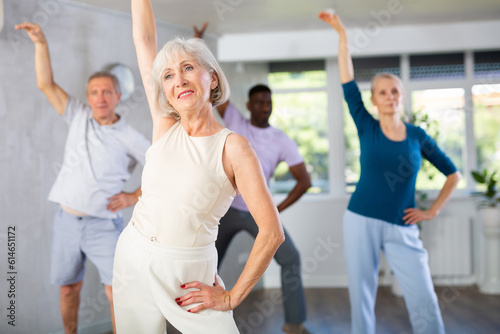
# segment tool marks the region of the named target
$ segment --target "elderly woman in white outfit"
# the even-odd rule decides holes
[[[277,210],[268,189],[258,160],[247,140],[222,127],[214,118],[212,107],[226,101],[229,94],[227,81],[215,59],[201,39],[184,40],[177,38],[167,43],[158,54],[157,48],[155,20],[150,0],[132,0],[133,35],[141,74],[153,120],[153,143],[147,153],[142,182],[142,193],[131,220],[119,240],[115,256],[113,286],[116,326],[118,333],[165,333],[165,318],[183,333],[239,333],[230,311],[242,302],[263,274],[284,237]],[[242,194],[259,227],[259,232],[244,270],[232,290],[226,291],[216,273],[217,255],[215,248],[219,219],[225,214],[237,192]]]

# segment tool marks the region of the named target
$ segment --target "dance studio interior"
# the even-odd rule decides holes
[[[297,145],[312,183],[306,193],[278,216],[299,253],[307,313],[304,325],[310,333],[351,333],[351,317],[343,235],[343,217],[360,176],[360,142],[343,93],[338,71],[339,35],[317,16],[322,10],[337,14],[345,25],[357,83],[367,110],[372,113],[370,79],[379,72],[389,72],[399,77],[404,85],[403,120],[424,129],[448,156],[462,176],[447,205],[431,220],[418,222],[421,242],[428,253],[428,263],[446,333],[492,333],[500,331],[500,196],[495,181],[500,179],[500,2],[496,0],[320,0],[316,1],[280,0],[151,0],[157,23],[158,49],[175,36],[193,37],[193,31],[208,22],[203,38],[223,69],[230,87],[230,102],[248,119],[248,90],[256,84],[267,84],[272,91],[272,114],[268,123],[286,133]],[[153,126],[134,48],[130,0],[0,0],[0,105],[1,181],[0,280],[0,333],[64,333],[58,287],[50,281],[52,227],[57,205],[47,199],[63,163],[68,126],[37,87],[33,44],[25,31],[14,29],[19,23],[32,22],[41,26],[49,47],[54,80],[69,94],[86,102],[87,78],[96,71],[112,71],[120,81],[122,96],[115,112],[148,140]],[[282,333],[284,312],[280,266],[273,260],[249,296],[232,313],[240,333]],[[412,329],[401,287],[383,254],[379,264],[375,312],[377,333],[412,333]],[[78,316],[78,334],[113,333],[109,305],[95,265],[87,260]],[[235,285],[247,262],[255,239],[243,231],[233,238],[218,271],[228,290]],[[447,178],[425,160],[416,179],[415,204],[420,210],[428,210]],[[279,163],[268,185],[276,204],[282,203],[297,182],[285,162]],[[134,191],[141,183],[142,165],[137,164],[123,191]],[[134,206],[123,209],[123,221],[127,224],[133,213]],[[401,174],[412,168],[402,157],[400,167]],[[388,176],[387,183],[396,184],[401,176]],[[179,333],[169,324],[167,333]],[[216,119],[224,122],[214,108]],[[356,247],[367,247],[361,241]]]

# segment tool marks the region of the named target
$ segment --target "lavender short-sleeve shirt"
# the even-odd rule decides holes
[[[267,183],[273,175],[278,164],[283,161],[292,167],[305,161],[298,151],[296,143],[289,138],[284,132],[271,126],[264,128],[260,128],[252,125],[248,119],[244,118],[238,110],[230,103],[229,103],[224,114],[224,121],[227,128],[243,136],[249,140],[261,163]],[[241,195],[238,195],[234,200],[231,207],[244,211],[249,211]]]

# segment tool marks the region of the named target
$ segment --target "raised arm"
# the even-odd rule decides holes
[[[198,38],[202,39],[204,35],[204,33],[208,25],[208,22],[204,22],[201,28],[199,29],[198,30],[197,26],[193,25],[193,36],[194,38]]]
[[[358,130],[358,135],[362,135],[365,129],[369,128],[376,122],[366,109],[363,103],[359,89],[354,81],[354,72],[352,59],[349,50],[346,31],[344,26],[338,15],[333,14],[326,12],[320,12],[318,16],[319,18],[332,26],[336,30],[339,35],[339,45],[338,62],[340,78],[342,84],[350,83],[349,84],[343,85],[344,97],[348,105],[350,114],[351,114]]]
[[[339,16],[328,12],[320,12],[318,16],[320,19],[329,24],[336,30],[339,35],[339,44],[338,61],[340,76],[341,83],[346,83],[354,80],[354,73],[352,59],[350,55],[348,44],[347,36],[345,28]]]
[[[197,26],[193,25],[193,37],[203,39],[204,34],[208,25],[208,22],[204,22],[201,28],[199,29],[198,30]],[[229,100],[219,105],[216,108],[220,116],[223,118],[228,105],[229,105]]]
[[[158,52],[157,45],[157,35],[155,19],[152,7],[150,0],[131,0],[131,7],[133,26],[133,38],[136,50],[137,58],[142,80],[148,101],[153,121],[153,143],[176,121],[170,117],[163,117],[156,114],[154,106],[153,95],[152,75],[153,63]]]
[[[45,94],[49,101],[59,114],[63,116],[68,100],[68,94],[58,85],[54,82],[49,53],[48,45],[45,37],[39,25],[32,23],[26,22],[15,26],[15,30],[23,29],[25,30],[35,46],[35,68],[37,84],[38,88]]]

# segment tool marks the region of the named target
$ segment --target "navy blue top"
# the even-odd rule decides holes
[[[373,118],[364,107],[359,89],[354,80],[343,85],[344,95],[358,132],[361,152],[360,157],[361,172],[359,181],[348,205],[348,210],[364,216],[378,219],[398,225],[405,225],[403,218],[405,209],[415,207],[415,186],[417,174],[421,165],[423,157],[430,161],[440,172],[447,176],[457,171],[453,163],[439,148],[434,140],[421,128],[405,123],[408,136],[402,141],[392,141],[384,135],[378,121]]]

